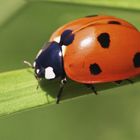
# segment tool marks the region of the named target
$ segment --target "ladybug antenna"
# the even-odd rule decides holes
[[[24,64],[28,65],[30,68],[34,69],[34,66],[29,62],[24,60],[24,62],[23,60]],[[34,74],[34,75],[38,82],[36,89],[38,90],[39,88],[39,83],[40,79],[38,78],[36,74]]]
[[[24,64],[28,65],[30,68],[34,68],[32,64],[30,62],[26,61],[24,61]]]

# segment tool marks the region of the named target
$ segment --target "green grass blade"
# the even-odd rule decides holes
[[[55,103],[56,101],[56,96],[59,89],[59,82],[58,80],[50,81],[41,81],[40,86],[40,87],[38,90],[37,87],[38,83],[33,74],[33,71],[30,69],[25,69],[21,70],[18,70],[9,72],[1,73],[0,76],[0,115],[8,114],[11,113],[25,109],[45,104]],[[92,92],[82,85],[76,84],[72,82],[69,82],[69,86],[66,86],[65,89],[65,94],[63,95],[63,99],[76,97],[77,96],[84,95],[86,93]],[[78,86],[80,88],[75,88]],[[76,94],[74,92],[75,90]],[[80,94],[83,93],[85,93],[84,94]],[[83,90],[82,92],[80,91]]]
[[[27,109],[45,104],[55,104],[56,102],[56,96],[59,89],[59,80],[50,80],[52,81],[43,80],[40,82],[40,86],[38,90],[36,89],[38,84],[37,80],[35,78],[31,69],[21,69],[23,70],[18,70],[9,72],[1,73],[0,76],[0,115],[4,115],[16,112],[22,110]],[[134,79],[136,83],[131,86],[128,81],[123,82],[120,86],[117,85],[113,83],[100,84],[96,84],[95,86],[97,91],[98,91],[99,95],[98,96],[106,95],[110,95],[104,93],[120,93],[129,92],[129,88],[135,89],[135,85],[137,90],[138,88],[139,90],[139,78],[136,79]],[[68,81],[64,89],[64,91],[62,95],[62,98],[60,103],[63,103],[63,101],[67,101],[68,99],[72,99],[76,97],[85,96],[91,93],[92,93],[91,89],[88,89],[85,85],[77,83],[68,79]],[[93,96],[97,97],[97,96],[93,94]]]
[[[53,2],[51,1],[58,2],[72,3],[79,4],[83,4],[86,5],[84,4],[92,5],[101,6],[114,7],[121,8],[134,9],[138,9],[139,11],[140,7],[140,1],[138,0],[132,0],[134,1],[130,0],[124,0],[126,1],[119,0],[115,1],[117,0],[85,0],[87,1],[83,0],[26,0],[29,1],[49,1]]]
[[[41,92],[41,89],[36,90],[37,82],[34,77],[33,74],[26,70],[20,70],[16,71],[8,72],[0,74],[0,115],[7,114],[18,111],[23,109],[32,107],[37,105],[41,105],[47,103],[48,103],[46,96],[42,90]],[[51,103],[54,99],[52,98],[49,98],[49,99]]]

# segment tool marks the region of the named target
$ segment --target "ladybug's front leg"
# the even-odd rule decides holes
[[[57,97],[56,104],[59,104],[59,102],[61,98],[64,87],[64,86],[67,82],[66,78],[63,78],[60,82],[60,88],[58,94],[57,92]]]

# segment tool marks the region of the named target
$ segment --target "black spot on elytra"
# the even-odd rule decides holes
[[[120,25],[121,23],[117,21],[109,21],[108,24],[116,24]]]
[[[89,15],[85,17],[88,17],[86,18],[91,17],[95,17],[99,15]]]
[[[90,70],[91,74],[96,75],[100,74],[102,71],[99,65],[95,63],[90,65]]]
[[[109,48],[110,42],[110,37],[108,33],[102,33],[98,36],[97,40],[98,38],[98,41],[103,48]]]
[[[72,33],[72,30],[65,30],[61,35],[60,43],[58,44],[62,45],[66,45],[67,46],[71,44],[74,40],[75,35]]]
[[[136,67],[140,67],[140,52],[137,52],[134,56],[133,60],[135,68]]]

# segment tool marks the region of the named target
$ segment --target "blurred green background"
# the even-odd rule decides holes
[[[43,139],[52,140],[86,140],[84,139],[93,140],[106,140],[110,139],[117,140],[136,140],[140,139],[140,101],[140,83],[138,82],[132,85],[128,84],[121,87],[106,90],[104,93],[98,96],[89,95],[56,105],[45,106],[17,113],[0,118],[0,139],[3,140],[45,140]],[[54,1],[36,0],[11,0],[0,0],[0,72],[2,72],[25,68],[23,64],[23,60],[33,61],[36,54],[41,47],[49,38],[53,31],[54,31],[60,26],[72,20],[88,15],[99,14],[116,16],[124,19],[130,22],[140,29],[140,0],[130,1],[131,0],[119,1],[112,0],[104,1],[94,1],[88,0],[84,1],[80,0],[74,1],[58,0]]]

